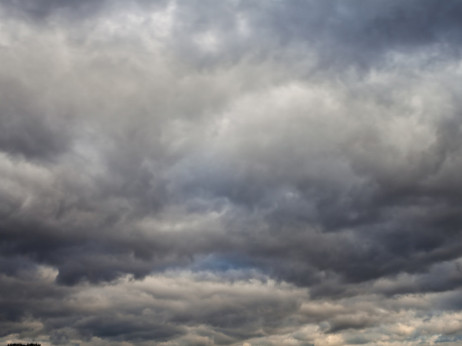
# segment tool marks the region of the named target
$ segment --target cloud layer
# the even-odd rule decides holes
[[[0,342],[38,340],[44,345],[214,345],[241,345],[458,344],[462,338],[462,235],[461,231],[462,171],[462,66],[460,62],[462,2],[433,0],[415,1],[193,1],[7,1],[0,8]]]

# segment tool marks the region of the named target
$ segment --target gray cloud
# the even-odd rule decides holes
[[[0,341],[39,340],[45,345],[162,344],[166,345],[215,344],[316,345],[434,343],[457,344],[462,337],[460,307],[461,269],[461,146],[459,34],[460,5],[454,1],[425,1],[360,1],[219,2],[106,2],[4,1],[0,11],[0,232]]]

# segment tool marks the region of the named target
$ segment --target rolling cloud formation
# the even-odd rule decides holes
[[[3,0],[0,9],[0,343],[35,340],[47,345],[374,345],[460,344],[462,340],[462,31],[462,2],[454,0],[333,0],[115,1]]]

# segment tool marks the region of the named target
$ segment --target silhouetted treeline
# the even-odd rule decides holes
[[[41,344],[35,343],[21,344],[23,343],[9,343],[11,344],[7,344],[7,346],[41,346]]]

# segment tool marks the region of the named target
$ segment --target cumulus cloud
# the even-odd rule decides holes
[[[461,193],[462,144],[460,37],[461,4],[456,1],[280,1],[64,1],[4,1],[0,6],[0,312],[0,342],[39,340],[43,345],[183,345],[244,344],[248,345],[457,344],[462,338],[460,289],[462,284]]]

